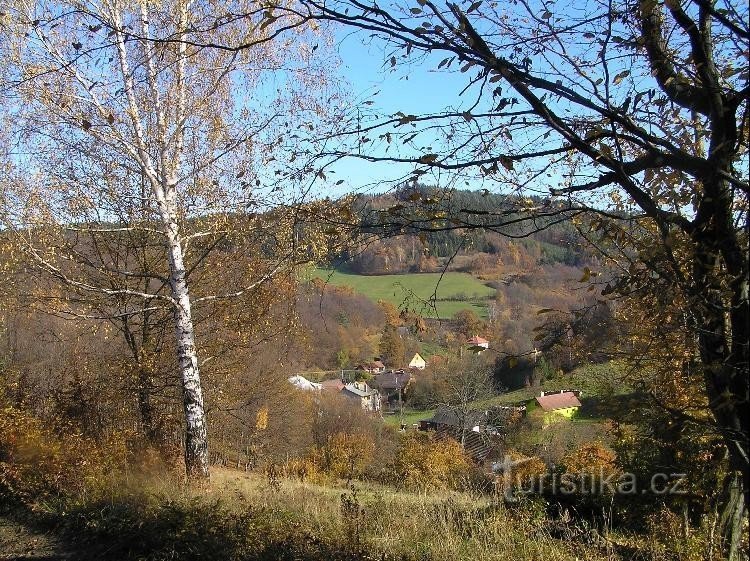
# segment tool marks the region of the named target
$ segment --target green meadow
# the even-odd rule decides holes
[[[487,301],[495,296],[495,289],[487,286],[467,273],[448,272],[442,275],[438,273],[419,273],[396,275],[359,275],[346,272],[323,269],[315,269],[311,276],[320,278],[335,286],[349,286],[356,292],[370,298],[374,301],[383,300],[388,301],[401,308],[406,308],[419,313],[425,317],[436,318],[449,318],[461,310],[471,310],[481,317],[487,317]]]

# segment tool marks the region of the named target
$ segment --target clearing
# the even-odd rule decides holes
[[[486,285],[468,273],[448,272],[442,275],[438,273],[416,273],[396,275],[360,275],[331,269],[314,269],[311,276],[320,278],[335,286],[349,286],[356,292],[366,296],[374,301],[383,300],[388,301],[401,308],[407,308],[429,318],[449,318],[461,310],[471,310],[481,317],[487,317],[487,301],[495,297],[496,290]]]

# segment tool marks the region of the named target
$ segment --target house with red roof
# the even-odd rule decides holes
[[[470,349],[478,353],[476,354],[481,354],[481,352],[489,347],[489,341],[481,336],[475,335],[472,338],[468,339],[466,343]]]
[[[537,407],[543,411],[545,425],[565,419],[571,419],[581,406],[579,398],[580,392],[576,390],[562,390],[555,392],[541,392],[540,396],[534,398],[533,405]]]
[[[369,373],[379,374],[380,373],[385,372],[385,365],[378,357],[376,359],[370,362],[358,365],[356,368],[358,370],[363,370]]]

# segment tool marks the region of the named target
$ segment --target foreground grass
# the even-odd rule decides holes
[[[340,484],[319,485],[284,479],[271,486],[268,481],[256,474],[246,474],[228,470],[214,470],[213,485],[223,496],[239,497],[275,511],[292,510],[304,519],[313,535],[334,536],[358,550],[358,558],[383,559],[485,560],[518,559],[572,560],[580,557],[580,547],[552,537],[543,517],[535,516],[526,510],[515,513],[493,503],[490,498],[450,491],[408,492],[377,484],[357,482],[351,487]],[[609,559],[594,547],[587,547],[586,559]]]
[[[312,276],[320,278],[334,285],[351,287],[354,291],[370,298],[374,301],[384,300],[399,306],[407,302],[410,308],[427,317],[451,318],[459,310],[471,310],[481,317],[487,317],[486,299],[494,297],[496,290],[486,285],[467,273],[448,272],[442,276],[438,273],[429,273],[368,276],[324,269],[314,269]],[[438,296],[434,306],[428,303],[435,293]]]
[[[557,561],[621,559],[602,545],[579,539],[583,534],[575,527],[551,523],[535,506],[508,509],[485,497],[450,491],[408,492],[370,483],[356,482],[353,487],[334,483],[323,485],[222,469],[213,471],[210,488],[192,489],[168,479],[130,479],[108,487],[98,495],[37,504],[25,511],[25,521],[53,529],[76,559],[146,560],[217,559],[232,561],[258,560],[345,561],[364,559],[412,561],[503,560],[509,559]]]

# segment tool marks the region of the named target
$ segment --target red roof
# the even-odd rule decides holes
[[[344,382],[339,379],[329,379],[321,382],[322,389],[331,391],[335,391],[337,392],[342,390],[345,386]]]
[[[485,345],[489,343],[489,341],[479,336],[476,336],[476,335],[467,341],[468,344],[473,345]]]
[[[535,400],[544,411],[552,411],[560,409],[575,407],[580,407],[581,403],[573,392],[563,392],[536,397]]]

